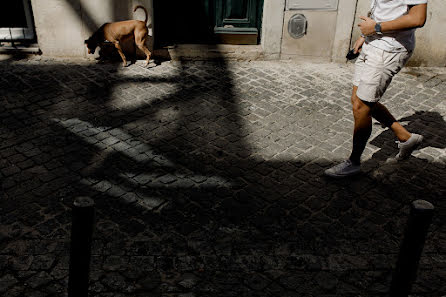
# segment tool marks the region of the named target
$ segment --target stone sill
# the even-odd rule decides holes
[[[214,45],[204,44],[179,44],[181,45],[170,46],[160,50],[155,51],[155,56],[166,56],[174,61],[183,60],[213,60],[217,59],[234,60],[246,61],[253,60],[263,60],[265,57],[261,45],[238,45],[218,44]]]
[[[10,54],[14,53],[33,54],[41,54],[40,48],[37,44],[23,45],[17,45],[7,44],[9,45],[4,45],[0,46],[0,54]]]

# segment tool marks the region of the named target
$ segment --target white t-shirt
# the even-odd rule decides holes
[[[415,29],[408,29],[399,31],[385,32],[382,36],[375,34],[366,37],[366,42],[373,46],[389,52],[394,52],[413,51],[415,47]],[[371,18],[380,23],[383,22],[394,20],[408,13],[409,9],[409,5],[426,4],[428,0],[372,0],[371,7],[371,11],[372,13]]]

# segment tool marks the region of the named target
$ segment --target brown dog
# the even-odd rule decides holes
[[[145,13],[145,21],[132,20],[110,23],[106,23],[99,28],[85,43],[88,49],[88,54],[94,54],[96,48],[101,42],[108,41],[113,43],[117,50],[123,61],[123,66],[127,67],[127,61],[120,44],[125,40],[133,37],[136,45],[146,54],[146,65],[148,65],[151,55],[151,53],[145,44],[148,34],[148,30],[146,25],[148,18],[147,10],[143,6],[139,5],[134,8],[134,12],[139,8],[143,9]]]

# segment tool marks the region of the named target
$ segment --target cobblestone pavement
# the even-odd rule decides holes
[[[72,202],[76,196],[91,196],[96,203],[97,217],[91,267],[91,296],[386,296],[405,227],[410,204],[414,199],[426,199],[437,207],[412,294],[432,297],[446,295],[446,122],[446,70],[439,68],[407,68],[395,78],[383,101],[410,130],[425,135],[423,146],[408,161],[399,164],[385,163],[386,159],[398,152],[392,133],[376,123],[363,160],[363,175],[347,180],[331,180],[323,176],[324,169],[347,157],[351,146],[352,119],[350,105],[352,66],[333,64],[300,64],[288,62],[166,62],[148,69],[135,65],[122,69],[118,64],[97,64],[86,61],[36,59],[0,61],[0,176],[1,180],[0,221],[0,296],[64,296],[66,291]]]

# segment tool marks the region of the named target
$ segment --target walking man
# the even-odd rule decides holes
[[[353,146],[350,158],[325,171],[326,175],[333,177],[347,177],[360,172],[360,159],[372,130],[372,117],[393,131],[398,140],[399,153],[395,157],[397,161],[407,159],[423,140],[423,136],[407,131],[392,115],[384,105],[379,102],[394,76],[401,70],[411,56],[415,46],[415,29],[423,26],[426,20],[427,8],[427,0],[372,0],[371,9],[367,17],[360,17],[363,21],[359,24],[362,34],[354,46],[355,53],[361,52],[355,64],[355,72],[353,80],[353,90],[351,99],[354,119]]]

